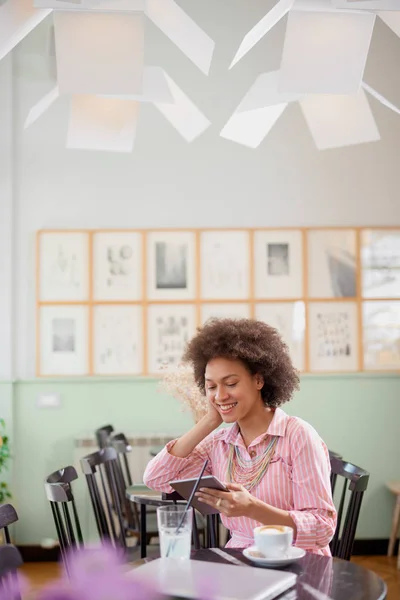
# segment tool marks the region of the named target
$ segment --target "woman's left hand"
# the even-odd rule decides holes
[[[227,492],[209,488],[200,488],[199,492],[196,493],[196,497],[202,502],[218,509],[219,512],[228,517],[236,517],[247,516],[253,504],[253,496],[241,485],[233,483],[228,483],[224,485],[231,491]]]

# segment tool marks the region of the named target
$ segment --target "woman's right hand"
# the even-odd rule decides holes
[[[210,400],[208,400],[208,411],[205,417],[210,425],[211,427],[212,425],[214,430],[215,429],[223,422],[221,415]]]

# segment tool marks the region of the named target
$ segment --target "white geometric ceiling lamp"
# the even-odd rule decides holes
[[[277,71],[262,74],[258,77],[220,133],[220,136],[224,138],[252,148],[258,147],[287,107],[288,103],[298,100],[299,96],[279,93],[277,88],[278,76]]]
[[[174,0],[146,0],[146,15],[204,74],[208,75],[215,46],[215,42],[186,14]]]
[[[246,55],[270,30],[287,14],[294,4],[294,0],[279,0],[276,4],[245,36],[236,54],[229,67],[229,70]]]
[[[312,94],[355,94],[360,88],[370,44],[375,20],[375,14],[364,12],[352,12],[296,10],[296,4],[289,14],[279,76],[279,91],[286,92]]]
[[[388,11],[377,12],[377,14],[390,29],[400,38],[400,10],[396,12]]]
[[[133,150],[140,103],[133,101],[87,95],[73,95],[71,101],[70,115],[67,134],[66,147],[70,149],[78,149],[117,152],[129,152]]]
[[[57,85],[52,90],[43,96],[30,110],[26,119],[24,123],[24,129],[26,129],[40,118],[52,105],[59,97],[59,90]]]
[[[380,135],[364,91],[360,89],[357,94],[349,95],[326,95],[320,94],[308,95],[298,100],[311,134],[318,149],[322,150],[342,147],[380,140]]]
[[[39,10],[34,8],[31,0],[7,0],[0,8],[0,60],[6,55],[28,34],[42,21],[50,14],[51,10]]]
[[[57,79],[60,93],[103,94],[120,94],[125,95],[142,93],[143,64],[144,54],[144,16],[140,13],[117,13],[116,12],[80,11],[54,11],[54,19],[57,67]]]
[[[161,67],[155,66],[149,66],[144,68],[143,83],[143,95],[116,96],[115,98],[119,99],[150,103],[159,102],[165,104],[173,104],[174,100],[165,73]],[[58,86],[56,86],[44,96],[30,109],[24,124],[24,130],[34,123],[47,111],[60,96]],[[107,98],[114,98],[114,96],[103,96]]]
[[[154,105],[160,112],[187,142],[192,142],[199,136],[209,127],[211,123],[187,95],[181,89],[171,77],[164,71],[164,75],[168,83],[169,89],[173,99],[173,103],[167,102],[154,102]]]

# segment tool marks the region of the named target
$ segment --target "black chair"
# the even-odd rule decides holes
[[[100,449],[102,449],[108,446],[109,446],[109,439],[114,429],[112,425],[106,425],[97,429],[95,432],[96,441],[99,448]]]
[[[122,477],[117,453],[114,447],[107,447],[80,459],[81,465],[87,482],[97,527],[100,537],[108,540],[115,545],[127,550],[128,546],[126,536],[128,526],[130,536],[135,536],[138,541],[140,535],[137,518],[133,515],[129,505],[129,512],[126,511],[126,501],[121,502],[121,487]],[[159,535],[156,524],[147,534],[147,540]],[[125,496],[125,486],[122,492]]]
[[[78,476],[75,468],[70,465],[64,468],[54,472],[45,479],[45,492],[51,508],[62,557],[65,564],[67,559],[67,553],[69,549],[78,548],[82,548],[84,544],[81,527],[71,485],[73,481],[77,480]]]
[[[18,516],[14,507],[10,504],[4,504],[0,506],[0,529],[4,529],[4,535],[6,543],[9,544],[11,543],[8,527],[12,524],[18,521]]]
[[[332,496],[334,493],[336,483],[337,475],[331,470],[330,480],[331,484]],[[343,459],[342,455],[339,454],[333,451],[329,450],[329,456],[331,464],[332,466],[332,459]]]
[[[335,475],[335,482],[338,477],[343,478],[343,486],[339,504],[336,531],[330,545],[332,556],[349,561],[351,557],[363,495],[367,488],[369,479],[369,473],[353,464],[346,461],[340,458],[332,457],[331,462],[332,473]],[[345,509],[347,489],[350,493],[346,510]],[[344,523],[342,523],[344,512],[346,513]]]
[[[111,436],[109,441],[109,445],[115,449],[117,453],[122,475],[125,488],[132,485],[132,478],[128,461],[127,456],[132,450],[132,448],[128,442],[126,437],[123,433],[119,433]]]
[[[16,547],[10,544],[0,546],[0,597],[9,600],[21,600],[21,594],[19,588],[17,573],[17,570],[23,563],[22,557]]]

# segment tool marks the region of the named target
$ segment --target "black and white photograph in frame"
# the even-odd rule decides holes
[[[141,299],[142,289],[142,234],[135,232],[96,232],[93,236],[93,292],[95,300],[104,301],[110,300],[121,301],[137,301]]]
[[[396,230],[378,230],[372,229],[361,231],[361,266],[362,296],[365,298],[400,298],[400,229]]]
[[[88,250],[89,238],[88,234],[84,232],[40,231],[39,236],[39,299],[43,302],[57,301],[62,302],[78,302],[87,300],[89,291],[89,267],[88,260],[89,254]]]
[[[365,370],[379,371],[392,370],[399,372],[400,368],[400,301],[368,301],[363,303],[363,332],[364,366]]]
[[[172,369],[177,367],[181,361],[182,355],[188,342],[195,332],[196,326],[196,313],[195,306],[191,304],[152,304],[148,306],[147,320],[148,340],[148,371],[151,375],[159,373],[161,369]]]
[[[171,231],[167,232],[149,232],[148,237],[148,259],[147,295],[150,300],[190,300],[195,298],[196,265],[195,256],[195,233],[186,231]]]
[[[295,302],[273,302],[257,303],[255,309],[255,318],[266,323],[277,330],[288,347],[293,364],[300,371],[304,371],[305,367],[305,304],[301,301]]]
[[[353,302],[309,302],[308,307],[308,323],[310,371],[334,371],[338,372],[345,371],[357,371],[359,366],[358,327],[357,304]]]
[[[56,306],[41,306],[40,311],[40,376],[82,376],[88,374],[88,306],[72,305],[58,305]]]
[[[94,339],[93,349],[94,375],[137,375],[142,373],[143,369],[142,351],[143,345],[143,310],[141,306],[135,305],[101,305],[94,306],[94,325],[93,329]]]
[[[303,241],[302,232],[298,230],[259,230],[254,232],[255,289],[255,297],[259,299],[274,299],[299,298],[303,297]]]
[[[224,318],[237,319],[250,318],[250,305],[247,303],[233,303],[205,303],[201,305],[201,322],[202,324],[211,319],[226,319]]]
[[[357,286],[356,231],[351,229],[322,229],[307,231],[308,249],[308,297],[313,298],[353,298],[357,296]]]
[[[205,231],[201,232],[201,297],[208,300],[219,299],[232,299],[239,300],[248,298],[250,291],[250,258],[249,235],[248,231]]]

